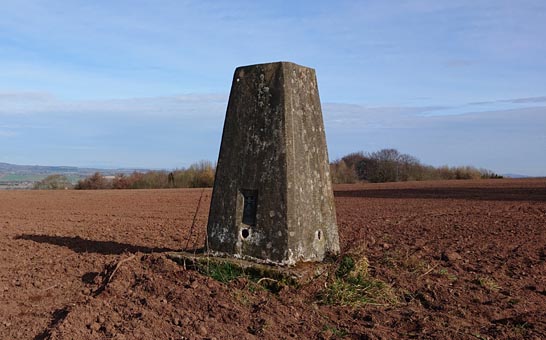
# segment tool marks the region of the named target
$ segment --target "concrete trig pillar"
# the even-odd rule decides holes
[[[207,248],[210,253],[284,265],[291,265],[301,261],[322,261],[327,253],[339,253],[339,241],[324,128],[315,71],[288,61],[239,67],[235,71],[224,126],[207,228]]]

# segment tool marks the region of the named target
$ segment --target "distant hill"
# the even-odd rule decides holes
[[[0,163],[0,173],[58,173],[60,172],[65,173],[78,172],[84,169],[80,169],[76,167],[64,166],[49,166],[27,165],[18,165],[6,163]]]
[[[138,171],[144,172],[148,169],[124,169],[126,168],[117,169],[82,168],[70,166],[51,166],[29,165],[18,165],[0,162],[0,189],[21,189],[30,188],[35,182],[53,174],[60,174],[66,176],[72,183],[76,183],[80,179],[87,177],[96,172],[99,172],[104,175],[109,176],[121,173],[128,174]]]
[[[506,178],[529,178],[530,176],[518,174],[503,174],[502,176]]]

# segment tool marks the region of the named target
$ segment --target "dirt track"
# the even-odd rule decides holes
[[[316,297],[324,282],[297,288],[285,288],[277,295],[261,290],[250,289],[247,282],[238,280],[226,285],[191,271],[185,271],[159,254],[167,251],[202,247],[211,191],[203,189],[123,191],[0,191],[0,339],[7,339],[185,339],[327,338],[331,337],[364,338],[546,338],[546,179],[521,180],[461,181],[336,186],[336,206],[343,252],[365,249],[374,276],[391,284],[400,300],[396,305],[352,308],[317,304]],[[126,259],[110,282],[101,290],[100,272],[122,259]],[[194,230],[189,237],[200,194],[204,199],[195,220]]]

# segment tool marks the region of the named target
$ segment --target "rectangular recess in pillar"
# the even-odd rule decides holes
[[[240,191],[242,192],[243,200],[242,223],[249,226],[256,226],[257,203],[258,199],[258,194],[257,190],[252,190],[244,189]]]

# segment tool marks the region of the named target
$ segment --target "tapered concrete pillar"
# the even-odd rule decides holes
[[[313,69],[286,62],[278,62],[240,67],[235,70],[225,121],[207,229],[207,248],[210,253],[284,265],[291,265],[301,261],[322,261],[327,253],[339,253],[339,241],[323,121],[315,73]]]

